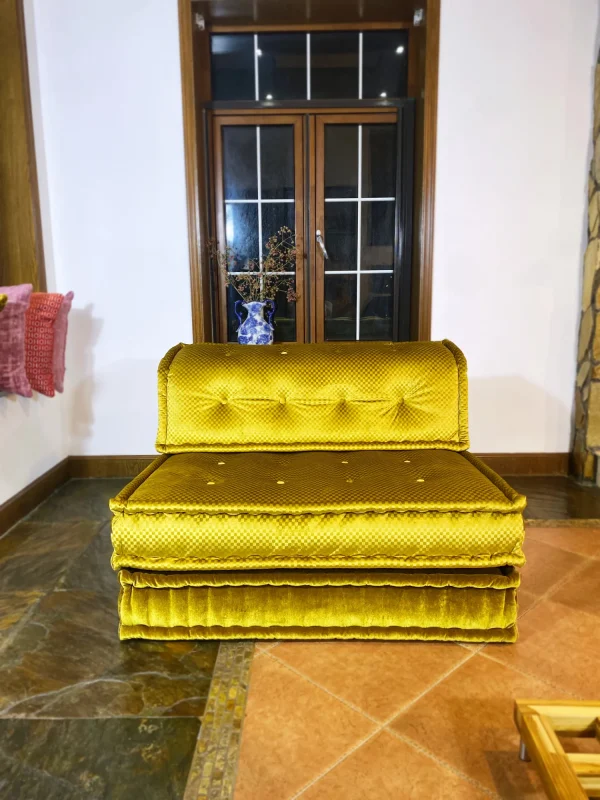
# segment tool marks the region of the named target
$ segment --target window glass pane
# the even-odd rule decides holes
[[[265,248],[266,243],[269,238],[277,234],[280,229],[285,226],[295,235],[295,203],[261,203],[262,223],[262,233],[263,257],[266,255]]]
[[[250,34],[213,34],[211,38],[211,59],[212,95],[214,100],[255,100],[254,54],[254,36]]]
[[[361,276],[360,315],[360,340],[392,340],[393,309],[393,275],[363,275]]]
[[[325,260],[325,270],[356,270],[357,250],[357,202],[325,202],[324,239],[329,258]]]
[[[237,342],[237,332],[239,325],[234,309],[235,303],[238,300],[242,300],[241,296],[238,293],[233,286],[226,287],[227,305],[227,341]],[[242,308],[242,320],[244,312]]]
[[[225,207],[226,221],[226,240],[228,245],[233,248],[236,261],[234,271],[243,270],[249,259],[258,259],[258,203],[227,203]]]
[[[393,269],[394,263],[395,201],[364,201],[361,205],[361,269],[365,270],[372,269]]]
[[[261,195],[263,199],[294,199],[294,135],[292,126],[262,125],[260,129],[261,173]]]
[[[330,124],[325,126],[325,142],[324,147],[325,173],[324,178],[326,198],[353,197],[358,197],[358,125],[338,125]]]
[[[270,99],[279,100],[306,99],[307,95],[306,33],[270,33],[258,35],[258,44],[259,88],[261,101],[267,99],[267,95],[271,95]]]
[[[256,130],[255,126],[228,126],[223,128],[223,168],[224,194],[225,200],[240,199],[254,199],[258,198],[257,187],[257,161]]]
[[[396,124],[368,124],[362,126],[362,197],[396,197]]]
[[[324,332],[325,340],[356,340],[356,303],[357,277],[353,275],[325,275],[325,309]]]
[[[325,99],[358,98],[358,62],[359,36],[358,32],[319,32],[311,34],[311,99]]]
[[[287,302],[286,292],[281,291],[277,293],[275,300],[277,307],[274,318],[275,336],[275,341],[296,341],[296,302]]]
[[[363,98],[378,98],[384,93],[389,98],[406,96],[407,92],[408,60],[408,34],[406,30],[392,30],[388,31],[364,31],[363,36]]]

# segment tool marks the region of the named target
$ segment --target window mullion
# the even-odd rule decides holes
[[[263,265],[262,240],[262,198],[261,175],[261,159],[260,136],[260,126],[256,126],[257,163],[257,197],[258,201],[257,205],[258,233],[258,243],[259,265],[260,272],[262,273]],[[261,293],[264,289],[264,280],[261,273],[260,279]]]
[[[311,54],[310,50],[311,46],[311,38],[310,33],[306,33],[306,58],[307,80],[307,100],[311,100]]]
[[[254,67],[255,89],[255,101],[260,101],[259,84],[259,78],[258,55],[258,34],[254,33]]]
[[[361,274],[361,250],[362,216],[362,125],[358,124],[358,161],[357,194],[357,275],[356,298],[356,340],[360,340],[360,314],[361,284],[360,280]]]

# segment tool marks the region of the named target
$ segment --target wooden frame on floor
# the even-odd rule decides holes
[[[540,777],[545,791],[550,800],[585,800],[589,797],[600,798],[600,753],[566,753],[558,736],[573,738],[597,738],[600,742],[600,701],[587,702],[575,701],[515,700],[515,722],[521,736],[521,760],[532,760]]]

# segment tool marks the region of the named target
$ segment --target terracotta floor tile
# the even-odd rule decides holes
[[[353,747],[375,730],[376,726],[363,716],[265,654],[253,661],[249,693],[243,730],[240,758],[235,796],[236,800],[286,800],[321,774]]]
[[[301,800],[400,800],[432,800],[452,798],[452,800],[482,800],[489,795],[421,753],[413,747],[401,741],[387,731],[383,731],[362,746],[301,795]]]
[[[278,642],[268,641],[261,642],[256,642],[256,652],[264,652],[268,651],[277,646]]]
[[[527,561],[526,565],[521,569],[522,581],[521,585],[524,590],[536,595],[544,594],[567,575],[566,574],[584,562],[585,558],[579,555],[562,550],[542,543],[534,539],[530,539],[526,536],[524,550]]]
[[[561,692],[553,692],[543,683],[476,654],[395,720],[389,727],[408,737],[463,773],[509,800],[544,797],[539,780],[532,765],[520,761],[518,757],[519,737],[513,721],[513,708],[515,697],[550,697],[561,700]],[[503,645],[508,650],[513,645]]]
[[[552,601],[563,604],[571,608],[600,616],[600,561],[590,561],[589,565],[582,571],[578,572],[574,578],[568,581],[551,596]]]
[[[542,543],[585,556],[600,556],[600,528],[576,528],[572,527],[556,528],[528,528],[526,530],[526,536]]]
[[[293,642],[281,644],[273,654],[337,696],[350,702],[371,716],[382,722],[396,714],[408,703],[434,683],[446,672],[468,657],[468,652],[454,643],[365,642]]]
[[[598,636],[599,624],[597,617],[574,610],[560,603],[553,602],[554,598],[542,602],[523,616],[519,623],[519,640],[515,645],[507,646],[487,645],[482,652],[546,681],[563,690],[577,695],[582,699],[592,699],[600,695],[600,640]],[[550,696],[552,689],[546,689],[544,696]]]
[[[519,618],[531,608],[534,603],[538,600],[538,596],[529,592],[525,590],[519,589],[518,592],[518,616]]]

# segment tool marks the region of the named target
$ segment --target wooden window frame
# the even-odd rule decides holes
[[[0,214],[2,218],[2,237],[0,241],[0,285],[31,283],[35,291],[45,292],[47,288],[41,220],[40,199],[35,148],[23,0],[6,0],[0,8],[0,25],[3,45],[0,49],[0,68],[2,75],[0,86],[0,102],[3,118],[0,133],[0,148],[2,161],[7,166],[0,189]]]
[[[210,229],[211,212],[208,143],[200,132],[204,126],[197,124],[210,104],[210,81],[209,38],[211,32],[240,31],[272,31],[410,28],[408,93],[417,101],[415,136],[415,180],[413,225],[414,259],[411,304],[411,339],[428,340],[431,336],[431,323],[436,157],[440,11],[441,0],[425,0],[425,25],[414,27],[406,21],[386,22],[338,22],[334,23],[263,25],[249,22],[243,25],[220,23],[201,30],[194,27],[195,10],[192,0],[178,0],[180,41],[185,164],[193,334],[195,341],[213,341],[216,333],[211,320],[211,276],[206,250]]]

